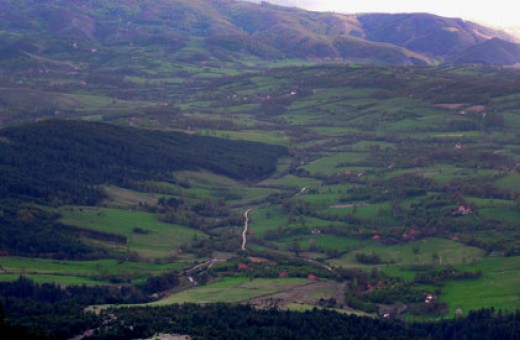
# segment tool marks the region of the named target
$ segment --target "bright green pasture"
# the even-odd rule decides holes
[[[481,270],[483,274],[479,279],[471,280],[449,281],[444,286],[440,297],[441,301],[448,302],[450,309],[450,314],[454,315],[455,309],[460,308],[465,313],[472,310],[488,307],[493,307],[499,309],[514,311],[520,309],[520,257],[487,257],[480,263],[473,265],[468,265],[461,267],[461,269],[474,271]]]
[[[281,178],[274,178],[268,179],[260,183],[260,185],[267,186],[290,188],[300,189],[304,187],[308,188],[311,187],[320,187],[321,181],[317,179],[311,178],[306,178],[299,177],[292,175],[287,175]]]
[[[86,285],[91,286],[102,285],[106,285],[110,283],[98,281],[91,279],[83,277],[71,276],[53,275],[37,274],[24,274],[23,276],[31,280],[36,283],[51,283],[58,284],[62,286],[77,285]],[[17,280],[21,275],[15,274],[0,274],[0,282],[12,282]]]
[[[329,175],[339,172],[343,174],[345,170],[350,169],[350,170],[359,168],[356,165],[366,160],[367,154],[362,152],[346,152],[342,153],[334,154],[320,158],[304,167],[305,169],[311,173],[321,173]],[[360,171],[366,170],[366,168],[360,167]]]
[[[182,259],[175,263],[157,264],[137,262],[119,261],[112,259],[95,260],[85,261],[70,261],[14,257],[0,257],[0,280],[15,280],[20,274],[31,278],[38,282],[53,282],[67,284],[71,284],[78,282],[88,284],[108,284],[111,278],[121,278],[133,280],[146,278],[147,276],[156,275],[171,270],[180,270],[191,265]]]
[[[193,303],[236,302],[245,301],[254,298],[289,290],[298,286],[304,285],[310,281],[298,278],[276,279],[255,279],[251,280],[245,277],[226,277],[219,281],[211,285],[198,287],[172,295],[166,298],[150,304],[154,306],[180,303]]]
[[[360,252],[369,254],[374,253],[380,256],[382,262],[390,262],[392,266],[403,266],[433,264],[460,264],[480,261],[484,256],[484,251],[475,247],[466,246],[458,242],[439,238],[428,238],[413,242],[400,244],[392,246],[385,246],[372,240],[369,245],[347,254],[337,259],[330,260],[330,264],[335,266],[352,267],[362,267],[366,266],[357,262],[355,257],[357,252]]]
[[[61,221],[62,223],[76,226],[87,229],[126,236],[128,240],[128,250],[137,252],[144,257],[161,257],[170,256],[183,245],[189,244],[195,236],[200,239],[206,237],[202,232],[179,225],[169,224],[158,221],[156,215],[149,213],[138,211],[132,211],[116,209],[110,209],[79,207],[75,207],[71,209],[63,209]],[[149,231],[147,234],[140,234],[133,232],[134,227]]]
[[[283,212],[281,206],[271,206],[267,208],[262,208],[253,210],[250,214],[250,220],[249,229],[254,232],[256,236],[262,237],[267,231],[274,230],[285,227],[289,224],[287,217]]]
[[[510,174],[503,177],[496,181],[496,184],[501,188],[518,192],[520,191],[520,174]]]
[[[263,237],[267,231],[275,231],[281,228],[281,229],[293,227],[306,226],[310,228],[317,228],[334,225],[335,226],[341,226],[341,223],[336,221],[330,221],[308,216],[299,216],[295,217],[294,221],[289,221],[288,215],[283,212],[281,206],[269,206],[271,207],[253,210],[250,215],[250,224],[249,229],[254,232],[256,236]]]
[[[340,236],[328,234],[323,234],[319,235],[313,235],[297,236],[287,239],[286,239],[281,242],[276,242],[286,248],[293,244],[295,242],[297,242],[302,250],[303,251],[308,250],[310,246],[315,246],[322,249],[342,251],[357,249],[367,244],[368,241],[364,241]]]

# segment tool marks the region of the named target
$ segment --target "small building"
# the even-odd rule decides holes
[[[465,205],[461,205],[452,213],[455,215],[460,215],[464,216],[469,215],[473,213],[472,209],[468,207],[463,206]]]
[[[310,273],[307,278],[309,279],[307,280],[318,281],[319,279],[319,277],[317,275]]]
[[[410,235],[415,236],[416,236],[420,234],[420,230],[414,228],[410,228]]]
[[[244,263],[240,263],[237,265],[237,269],[240,270],[248,270],[252,268],[250,265]]]
[[[280,277],[278,278],[287,278],[289,277],[289,273],[287,271],[283,271],[281,272],[280,272],[278,276]]]
[[[430,303],[434,302],[435,298],[436,297],[432,294],[430,293],[426,295],[425,299],[425,303],[429,304]]]
[[[372,239],[372,240],[379,241],[381,238],[381,236],[377,234],[373,236]]]
[[[314,229],[311,229],[311,234],[314,235],[319,235],[321,234],[321,230],[316,228],[312,228]]]

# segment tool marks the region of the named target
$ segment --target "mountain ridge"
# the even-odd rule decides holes
[[[369,14],[353,15],[309,11],[266,3],[256,4],[250,2],[229,0],[208,0],[111,1],[72,1],[54,0],[43,2],[28,0],[16,2],[8,0],[2,4],[2,32],[0,42],[10,49],[9,53],[26,52],[48,55],[78,48],[96,49],[113,46],[145,46],[152,45],[165,51],[164,57],[169,59],[172,52],[182,52],[184,59],[198,61],[214,58],[222,60],[239,58],[245,54],[266,59],[296,58],[301,59],[341,60],[372,64],[413,65],[460,64],[474,60],[481,64],[502,66],[520,63],[520,55],[509,52],[509,57],[499,56],[494,59],[489,51],[495,45],[485,43],[493,38],[516,45],[514,38],[506,33],[456,18],[447,18],[425,13],[403,14]],[[470,52],[475,58],[464,58]],[[197,49],[190,47],[198,43]]]

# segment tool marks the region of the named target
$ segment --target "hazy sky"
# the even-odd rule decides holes
[[[520,26],[520,0],[435,0],[431,1],[425,0],[312,0],[301,2],[306,3],[312,2],[314,10],[333,10],[339,12],[349,13],[372,12],[427,12],[443,16],[454,17],[461,17],[465,19],[500,26]]]

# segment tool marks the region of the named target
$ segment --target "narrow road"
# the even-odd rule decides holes
[[[244,216],[244,228],[242,234],[242,248],[241,246],[242,251],[246,251],[247,241],[247,235],[249,223],[249,213],[254,209],[249,209],[245,211]]]

